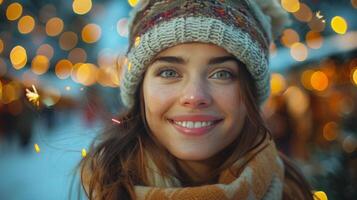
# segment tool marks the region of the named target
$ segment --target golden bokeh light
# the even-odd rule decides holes
[[[83,15],[87,13],[91,10],[92,6],[92,1],[90,0],[74,0],[72,4],[72,8],[74,12],[75,13],[81,15]]]
[[[6,12],[6,16],[8,20],[13,21],[18,19],[22,14],[23,9],[22,5],[16,2],[11,4],[7,7]]]
[[[352,71],[352,79],[353,83],[357,86],[357,67],[353,70]]]
[[[40,153],[40,148],[38,144],[34,144],[34,148],[36,152],[36,153]]]
[[[309,90],[313,90],[312,86],[311,85],[311,77],[314,72],[314,70],[307,70],[303,72],[300,79],[301,82],[304,87],[305,88]]]
[[[71,50],[68,55],[68,60],[72,62],[74,64],[78,63],[82,63],[86,62],[87,58],[87,54],[85,50],[81,48],[75,48]]]
[[[27,53],[25,49],[22,46],[18,45],[13,48],[10,53],[10,60],[13,66],[16,70],[18,70],[22,68],[26,65],[27,61]]]
[[[69,60],[63,59],[59,61],[58,61],[55,67],[55,73],[59,79],[64,79],[68,78],[71,74],[73,66],[71,62]]]
[[[42,74],[46,73],[49,68],[50,63],[48,58],[46,56],[42,55],[38,55],[34,57],[32,61],[31,68],[32,72],[38,75],[42,75]]]
[[[331,22],[331,26],[334,31],[339,34],[345,34],[347,30],[348,26],[346,21],[343,17],[339,16],[336,16],[332,18]]]
[[[100,39],[101,35],[101,30],[100,26],[99,26],[95,24],[87,24],[82,30],[81,34],[82,38],[83,41],[87,43],[94,43],[98,41]]]
[[[328,123],[324,125],[323,130],[323,137],[328,141],[332,141],[336,139],[338,135],[338,127],[337,123],[332,121],[333,122],[328,122]]]
[[[329,82],[328,78],[324,72],[320,71],[315,71],[311,76],[311,84],[312,88],[318,91],[325,91],[323,90],[327,89]]]
[[[326,193],[322,191],[315,191],[314,194],[314,200],[328,200]]]
[[[37,50],[36,54],[38,55],[42,55],[46,56],[50,61],[52,59],[54,54],[54,50],[52,46],[48,44],[42,44]]]
[[[286,88],[286,82],[284,78],[281,74],[276,73],[272,73],[271,78],[271,92],[274,96],[275,95],[282,93]]]
[[[309,98],[305,92],[298,87],[296,86],[289,86],[283,94],[286,98],[287,102],[287,107],[290,112],[291,113],[295,116],[303,116],[305,112],[306,112],[310,105],[310,101]]]
[[[323,38],[319,32],[311,31],[309,31],[306,35],[306,43],[308,47],[313,49],[317,49],[321,48],[321,47],[323,43]]]
[[[65,50],[69,50],[73,48],[77,45],[78,39],[78,37],[76,33],[69,31],[62,33],[59,40],[60,46],[61,49]]]
[[[298,42],[296,43],[295,43],[291,46],[290,53],[292,57],[293,58],[297,61],[301,61],[299,62],[306,60],[306,59],[308,55],[308,51],[307,47],[302,43]]]
[[[141,39],[138,35],[135,39],[134,47],[135,45],[135,47],[139,46]]]
[[[298,11],[300,8],[300,4],[299,0],[281,0],[281,4],[284,9],[288,12],[289,12],[293,13]]]
[[[312,18],[313,13],[312,12],[310,8],[305,4],[304,3],[300,3],[300,9],[297,11],[293,13],[294,17],[300,21],[303,22],[309,22]]]
[[[356,10],[357,8],[357,0],[351,0],[351,4]]]
[[[294,30],[289,28],[290,29],[285,29],[282,34],[281,39],[280,39],[282,44],[285,46],[290,48],[293,44],[299,42],[300,40],[298,33]]]
[[[46,32],[48,36],[56,36],[60,34],[63,30],[64,26],[64,24],[63,20],[57,17],[54,17],[47,21],[46,26]]]
[[[35,21],[33,17],[28,15],[21,17],[19,21],[18,22],[18,28],[19,32],[23,34],[27,34],[33,31],[35,26]]]
[[[83,148],[81,152],[83,158],[87,156],[87,151]]]
[[[0,77],[5,75],[7,72],[7,65],[5,61],[0,56]]]
[[[132,7],[134,7],[138,4],[139,0],[128,0],[129,5]]]
[[[21,85],[17,82],[13,81],[5,85],[3,82],[2,91],[2,95],[1,102],[4,104],[8,104],[20,98],[21,94]]]
[[[4,43],[2,39],[0,37],[0,54],[3,52],[4,48]]]
[[[91,85],[95,83],[97,79],[97,68],[95,65],[88,63],[84,63],[86,64],[81,64],[78,69],[76,73],[76,77],[78,82],[82,84],[87,86]]]
[[[117,32],[120,36],[124,37],[128,37],[128,25],[127,27],[128,20],[127,18],[123,18],[119,20],[118,19],[117,26]]]
[[[3,2],[3,0],[0,0],[0,6]]]

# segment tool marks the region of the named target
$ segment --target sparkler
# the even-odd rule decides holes
[[[37,91],[34,85],[32,85],[33,91],[32,91],[28,89],[26,89],[26,95],[29,101],[31,102],[38,107],[39,107],[40,100],[39,102],[40,96]]]

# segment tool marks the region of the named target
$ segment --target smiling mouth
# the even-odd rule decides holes
[[[172,124],[174,124],[184,128],[192,129],[207,128],[215,125],[221,121],[222,121],[222,119],[218,120],[210,121],[175,121],[171,119],[168,119],[168,121]]]

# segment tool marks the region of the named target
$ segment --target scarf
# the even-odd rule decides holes
[[[262,143],[243,157],[235,162],[232,166],[220,173],[218,183],[214,184],[190,187],[180,187],[180,182],[176,179],[167,179],[159,176],[158,173],[153,170],[148,173],[152,180],[154,186],[142,186],[138,185],[134,186],[136,196],[138,200],[238,200],[247,200],[245,199],[254,200],[275,200],[282,199],[284,172],[284,165],[277,152],[274,142],[270,139],[265,139]],[[149,166],[153,164],[152,160]]]

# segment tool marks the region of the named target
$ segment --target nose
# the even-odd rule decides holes
[[[182,94],[180,98],[180,104],[183,106],[194,109],[197,108],[204,108],[209,106],[212,102],[212,97],[208,88],[207,84],[202,81],[189,81],[185,86],[182,91]]]

